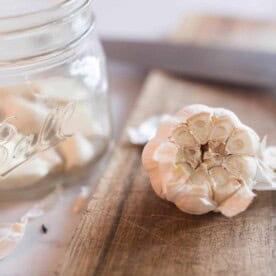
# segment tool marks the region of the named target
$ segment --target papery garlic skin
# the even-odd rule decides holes
[[[161,123],[154,138],[150,140],[144,149],[142,157],[143,165],[149,175],[152,186],[155,192],[162,198],[175,203],[178,208],[185,212],[192,214],[203,214],[212,211],[218,211],[228,217],[234,216],[245,210],[250,204],[255,196],[252,191],[258,182],[261,158],[260,154],[261,142],[259,137],[254,130],[243,124],[233,112],[222,108],[213,108],[203,105],[190,105],[180,110],[170,122]]]

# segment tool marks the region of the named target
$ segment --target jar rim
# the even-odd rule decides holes
[[[0,69],[4,70],[8,67],[33,63],[34,61],[47,60],[57,55],[61,55],[68,49],[70,49],[85,36],[90,32],[94,25],[95,18],[91,5],[92,0],[64,0],[61,6],[54,8],[42,10],[42,11],[16,17],[0,18]]]
[[[37,29],[56,22],[72,15],[73,14],[78,12],[82,8],[91,4],[91,0],[64,0],[61,2],[43,9],[40,9],[36,11],[25,12],[21,14],[16,15],[0,16],[0,37],[11,33],[15,33],[33,29]]]

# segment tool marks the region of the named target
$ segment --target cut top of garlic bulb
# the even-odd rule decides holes
[[[176,204],[178,208],[185,212],[193,214],[202,214],[212,211],[219,211],[229,217],[236,215],[246,209],[251,202],[255,195],[252,191],[258,181],[260,170],[260,163],[265,161],[260,159],[261,140],[254,130],[243,124],[233,112],[222,108],[213,108],[202,105],[190,105],[180,110],[170,122],[161,123],[153,139],[148,142],[144,149],[142,158],[143,164],[149,175],[154,190],[159,196]]]

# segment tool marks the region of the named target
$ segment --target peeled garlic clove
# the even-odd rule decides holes
[[[181,126],[176,127],[172,133],[172,137],[176,144],[183,147],[196,147],[198,144],[195,138],[191,133],[187,127],[188,126],[183,125],[179,125]]]
[[[255,195],[247,185],[243,185],[230,197],[226,200],[219,206],[217,210],[221,212],[223,214],[228,217],[232,217],[244,211],[245,211],[252,201],[255,196]]]
[[[18,97],[22,97],[28,99],[32,99],[32,96],[35,92],[36,94],[37,89],[35,85],[32,84],[34,83],[27,83],[23,84],[22,83],[14,85],[13,85],[0,88],[0,99],[3,100],[3,99],[12,95]]]
[[[218,117],[214,116],[213,119],[213,126],[210,137],[210,140],[223,143],[224,142],[228,139],[234,129],[235,125],[232,119],[228,116],[222,116]]]
[[[256,177],[257,171],[257,163],[255,157],[246,156],[234,155],[230,155],[224,159],[223,165],[231,174],[239,179],[242,179],[247,185],[251,184]]]
[[[51,164],[47,161],[37,156],[36,156],[22,164],[16,168],[15,168],[9,173],[7,175],[0,178],[0,189],[11,189],[21,188],[34,185],[48,175],[49,172],[51,168]],[[14,166],[18,163],[15,161]],[[12,164],[9,164],[9,169],[11,165]]]
[[[94,120],[92,109],[90,109],[88,105],[78,103],[76,106],[74,111],[72,115],[63,125],[63,130],[65,134],[73,134],[79,132],[81,132],[84,136],[92,138],[92,137],[104,135],[106,133],[103,133],[103,128]]]
[[[44,121],[49,111],[46,107],[37,103],[33,103],[25,99],[14,96],[9,96],[1,103],[1,107],[4,113],[5,118],[12,117],[9,122],[17,128],[17,130],[26,135],[38,133],[43,124],[43,120]]]
[[[35,81],[33,85],[35,86],[37,91],[36,96],[45,99],[52,100],[53,103],[61,103],[65,104],[73,100],[86,100],[89,95],[88,91],[81,86],[78,82],[70,78],[55,77],[46,79],[43,80]]]
[[[62,170],[63,168],[63,162],[60,156],[55,149],[49,149],[39,154],[40,157],[48,162],[49,162],[50,168],[50,172],[57,172]]]
[[[212,130],[212,127],[211,114],[206,112],[202,112],[194,115],[193,115],[187,119],[187,124],[189,129],[193,135],[200,144],[206,144],[208,140]]]
[[[236,129],[234,130],[226,144],[226,151],[230,154],[240,154],[255,155],[258,151],[260,143],[259,138],[255,132],[249,128],[243,127],[245,128]]]
[[[15,223],[4,223],[0,224],[0,260],[4,259],[6,257],[11,254],[21,241],[24,235],[27,223],[27,221],[23,221],[25,222]]]
[[[212,178],[213,187],[214,197],[215,202],[220,203],[229,197],[236,191],[240,188],[241,184],[237,179],[233,178],[229,172],[227,170],[220,166],[221,167],[215,167],[211,169],[210,169],[209,173]]]
[[[79,133],[78,133],[73,136],[60,143],[57,147],[57,149],[61,156],[64,160],[65,164],[65,169],[70,170],[70,169],[83,166],[93,159],[93,156],[94,158],[96,152],[91,143],[91,142]]]

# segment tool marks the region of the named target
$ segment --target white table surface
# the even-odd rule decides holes
[[[205,1],[193,0],[142,0],[138,1],[124,0],[94,0],[94,8],[97,15],[97,23],[100,36],[115,36],[153,39],[164,34],[175,25],[182,15],[186,16],[192,13],[197,13],[206,11],[210,13],[235,15],[259,18],[276,18],[276,1],[270,0],[255,1],[251,0],[233,0],[229,1],[215,0]],[[69,241],[80,218],[80,214],[73,215],[70,208],[79,191],[79,186],[75,185],[64,192],[62,201],[43,217],[31,222],[28,226],[26,235],[20,245],[12,255],[0,262],[0,276],[29,275],[57,275],[59,267],[62,263],[63,256]],[[109,64],[108,69],[110,77],[110,82],[112,117],[114,122],[115,138],[118,139],[129,112],[141,88],[145,74],[132,68]],[[0,222],[12,222],[18,220],[33,202],[14,204],[0,204]],[[43,235],[40,230],[42,224],[47,225],[49,232]],[[93,174],[89,183],[93,186],[97,181],[98,175]],[[107,162],[103,161],[102,169]]]

